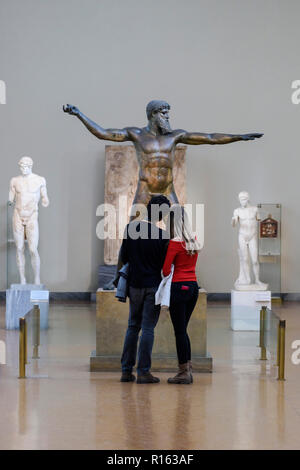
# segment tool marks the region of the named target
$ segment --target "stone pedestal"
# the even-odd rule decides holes
[[[259,331],[260,327],[260,311],[263,305],[271,309],[271,291],[243,291],[231,290],[231,326],[232,330],[241,331]]]
[[[40,308],[40,328],[44,329],[48,328],[48,322],[49,302],[43,301],[42,302],[36,301],[33,304],[30,300],[31,296],[31,291],[42,291],[47,292],[44,285],[24,284],[26,285],[18,284],[12,284],[10,288],[6,290],[6,329],[19,329],[19,319],[31,310],[36,303]]]
[[[98,288],[102,288],[116,277],[116,273],[117,265],[99,265],[98,270]]]
[[[121,366],[120,361],[128,322],[129,308],[129,300],[125,303],[119,302],[115,297],[115,291],[104,291],[99,288],[96,295],[97,305],[96,336],[96,351],[92,352],[90,360],[90,371],[121,371]],[[212,372],[212,359],[207,352],[206,338],[207,334],[206,311],[207,304],[206,291],[200,289],[197,304],[191,318],[188,329],[192,347],[192,354],[193,370],[196,372]],[[158,323],[155,330],[155,339],[152,357],[152,371],[173,371],[177,370],[177,361],[175,339],[174,333],[168,310],[162,309]]]

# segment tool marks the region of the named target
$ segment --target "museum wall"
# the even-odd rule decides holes
[[[77,119],[61,112],[63,103],[73,103],[95,121],[106,127],[142,126],[146,124],[145,106],[150,99],[166,99],[171,105],[171,127],[206,132],[227,132],[232,133],[265,132],[264,138],[254,142],[240,142],[225,146],[190,146],[187,151],[187,186],[188,202],[205,204],[205,246],[199,257],[198,272],[200,283],[210,292],[229,292],[238,273],[237,232],[230,224],[233,210],[238,206],[237,195],[240,190],[248,189],[253,203],[268,202],[282,203],[282,292],[300,292],[299,268],[300,264],[299,147],[300,107],[291,103],[291,82],[300,78],[298,45],[300,41],[299,17],[300,3],[296,0],[286,2],[274,0],[243,2],[236,0],[163,0],[150,2],[145,0],[25,0],[0,0],[0,79],[5,81],[7,89],[7,103],[0,106],[0,120],[1,181],[0,188],[0,290],[6,289],[6,204],[10,177],[18,174],[17,162],[22,155],[30,155],[35,162],[34,171],[47,178],[50,207],[40,209],[42,279],[51,291],[92,291],[97,287],[97,265],[103,262],[103,243],[96,238],[96,207],[103,202],[105,143],[92,136]]]

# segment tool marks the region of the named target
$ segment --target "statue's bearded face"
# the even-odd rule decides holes
[[[155,120],[157,126],[161,132],[163,134],[167,134],[171,132],[172,132],[172,130],[169,123],[169,109],[165,108],[161,109],[155,113],[154,113],[153,117]]]

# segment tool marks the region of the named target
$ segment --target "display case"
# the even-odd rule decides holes
[[[270,204],[262,203],[257,205],[258,209],[259,224],[258,225],[258,250],[260,266],[260,280],[269,284],[269,288],[272,292],[272,297],[280,296],[281,292],[281,204]]]

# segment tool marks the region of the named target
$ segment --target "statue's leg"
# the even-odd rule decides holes
[[[142,219],[146,217],[147,213],[146,211],[147,205],[150,199],[151,199],[151,195],[148,190],[148,187],[140,182],[137,189],[133,203],[131,208],[129,220],[130,222],[138,218]],[[119,250],[118,258],[115,275],[111,281],[104,285],[103,290],[111,290],[117,287],[118,282],[119,278],[119,272],[123,265]]]
[[[259,270],[258,251],[258,247],[257,240],[256,236],[253,236],[249,243],[249,249],[252,263],[255,281],[256,284],[260,284],[261,282],[259,278]]]
[[[40,277],[40,257],[38,252],[39,234],[38,217],[36,212],[31,217],[26,226],[26,235],[28,243],[31,259],[32,268],[34,273],[34,284],[39,285],[41,284]]]
[[[130,214],[130,222],[137,218],[141,219],[147,217],[147,206],[153,194],[149,192],[148,186],[144,183],[140,182],[137,189],[131,210]],[[119,251],[117,266],[116,269],[115,278],[103,287],[106,290],[112,289],[117,286],[118,281],[119,277],[119,271],[123,265]],[[171,204],[178,203],[178,199],[173,187],[171,193],[165,194],[168,198]],[[164,193],[156,193],[159,195]]]
[[[239,277],[237,281],[238,284],[245,285],[251,284],[250,268],[249,261],[250,263],[249,255],[248,244],[243,236],[244,235],[239,235],[239,248],[240,268],[240,272]]]
[[[149,192],[147,184],[144,182],[139,182],[130,212],[130,221],[131,221],[137,218],[145,218],[147,215],[147,205],[151,198],[151,194]]]
[[[25,269],[25,257],[24,253],[25,247],[25,237],[24,226],[19,215],[15,209],[13,216],[13,230],[14,238],[16,246],[16,259],[19,272],[20,280],[20,284],[26,284]]]

